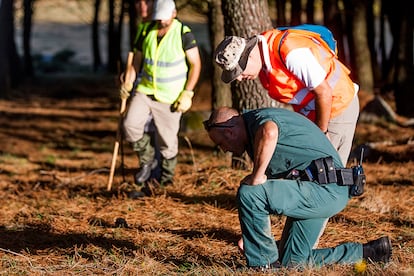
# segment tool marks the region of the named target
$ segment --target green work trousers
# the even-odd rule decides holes
[[[347,186],[340,186],[334,183],[323,185],[313,182],[296,180],[270,179],[263,184],[254,186],[242,184],[238,190],[239,216],[243,238],[245,254],[248,266],[264,266],[279,260],[283,266],[318,266],[337,263],[355,263],[361,260],[363,256],[362,243],[345,243],[333,248],[313,249],[313,245],[318,238],[320,231],[324,224],[325,220],[343,210],[349,199]],[[280,251],[280,256],[275,240],[271,232],[270,213],[288,216],[290,223],[284,227],[289,227],[287,239]]]

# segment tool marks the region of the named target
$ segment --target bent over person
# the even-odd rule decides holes
[[[345,172],[338,154],[327,138],[311,121],[300,115],[285,109],[273,108],[258,109],[239,114],[234,108],[222,107],[213,112],[204,125],[211,139],[225,151],[229,151],[239,155],[246,151],[253,161],[253,172],[242,180],[237,195],[243,242],[239,245],[244,252],[249,267],[263,269],[284,266],[299,266],[355,263],[364,259],[376,262],[388,262],[391,256],[392,250],[390,239],[386,236],[364,244],[356,242],[343,243],[333,248],[312,249],[314,244],[325,221],[345,208],[350,198],[350,183],[344,178],[331,176],[328,172]],[[286,241],[279,249],[271,232],[270,214],[286,215],[290,220],[290,229]],[[327,178],[326,183],[320,183],[320,164],[329,168],[323,176]]]
[[[177,161],[178,145],[178,134],[182,113],[190,109],[192,103],[193,91],[199,78],[201,67],[200,55],[194,36],[189,27],[176,19],[176,8],[173,0],[156,0],[154,4],[152,22],[146,22],[142,28],[143,34],[137,39],[136,46],[137,51],[134,60],[135,71],[131,76],[131,83],[136,77],[136,72],[140,72],[141,76],[134,95],[130,101],[129,108],[123,124],[126,140],[131,143],[139,159],[139,169],[135,177],[136,184],[147,183],[151,175],[151,171],[157,166],[157,160],[154,156],[154,149],[149,135],[144,132],[147,119],[152,115],[155,126],[161,155],[161,174],[157,182],[163,185],[173,184],[173,178]],[[130,93],[121,88],[121,93]]]
[[[316,124],[327,136],[338,152],[343,163],[346,167],[351,148],[357,120],[359,114],[358,87],[349,77],[350,72],[339,60],[335,53],[320,36],[316,35],[312,32],[301,31],[289,29],[285,30],[272,29],[247,39],[236,36],[227,36],[217,47],[215,53],[215,62],[223,68],[222,80],[227,83],[237,80],[239,81],[259,78],[263,86],[267,90],[270,97],[280,102],[291,105],[295,111],[305,116]]]

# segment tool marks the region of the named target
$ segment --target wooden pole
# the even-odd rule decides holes
[[[117,158],[120,144],[122,139],[121,132],[121,127],[120,125],[122,121],[123,115],[125,111],[126,107],[126,99],[122,99],[121,103],[120,112],[120,116],[118,124],[118,128],[112,158],[111,166],[107,185],[107,191],[110,191],[111,189],[114,176]],[[129,82],[130,80],[130,76],[132,67],[133,59],[133,52],[129,52],[128,55],[125,73],[125,82]]]

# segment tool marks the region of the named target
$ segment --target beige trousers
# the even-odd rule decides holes
[[[354,98],[348,107],[340,114],[336,117],[330,120],[328,124],[328,130],[329,138],[335,149],[337,150],[344,165],[346,167],[348,159],[352,146],[356,125],[358,119],[359,113],[359,102],[358,95],[355,95]]]
[[[124,126],[125,139],[129,142],[133,143],[141,139],[143,136],[147,119],[152,115],[156,129],[160,148],[160,152],[164,159],[170,159],[175,157],[178,153],[178,134],[180,126],[181,112],[171,112],[171,104],[162,103],[157,101],[150,96],[140,93],[136,93],[131,99],[128,110],[124,119],[123,128]]]

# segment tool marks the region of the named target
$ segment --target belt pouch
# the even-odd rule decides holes
[[[354,184],[353,174],[353,170],[351,169],[337,169],[336,171],[338,180],[338,184],[344,186],[350,186]]]
[[[318,179],[319,184],[327,184],[328,182],[327,176],[324,163],[323,158],[319,158],[321,159],[314,160],[314,163],[316,167],[317,177],[317,181]]]
[[[334,164],[333,159],[332,157],[326,157],[328,158],[324,158],[323,160],[326,166],[326,174],[328,179],[328,183],[337,183],[337,178]]]

